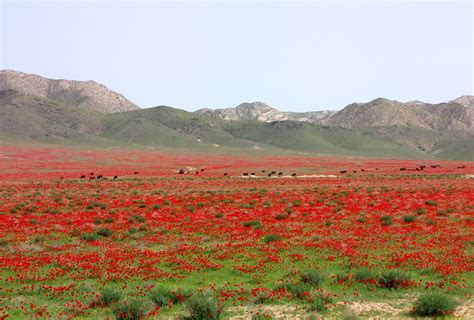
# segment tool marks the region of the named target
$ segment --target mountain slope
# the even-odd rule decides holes
[[[104,113],[121,112],[140,109],[139,107],[124,97],[124,96],[109,89],[105,86],[96,82],[92,81],[54,80],[35,75],[9,70],[0,70],[0,91],[5,90],[15,90],[21,93],[50,99],[66,105],[93,110]]]
[[[474,108],[474,104],[461,104],[455,101],[437,104],[428,104],[418,101],[403,103],[397,101],[379,98],[367,103],[354,103],[349,105],[342,110],[333,115],[327,122],[328,125],[346,128],[357,128],[370,127],[393,126],[416,127],[438,131],[458,131],[467,134],[474,134],[474,116],[473,112]]]
[[[336,112],[334,111],[297,112],[283,112],[271,107],[264,103],[260,102],[254,102],[252,103],[243,103],[234,108],[214,109],[201,109],[196,111],[196,113],[206,114],[215,118],[225,120],[231,120],[235,121],[244,120],[255,120],[263,122],[285,121],[287,120],[302,121],[317,124],[322,124]]]

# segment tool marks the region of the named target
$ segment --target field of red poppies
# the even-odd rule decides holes
[[[474,163],[425,160],[382,160],[347,158],[281,157],[234,157],[221,155],[165,154],[154,151],[61,149],[55,148],[25,148],[2,146],[0,152],[0,319],[45,319],[92,318],[151,319],[174,318],[203,319],[339,318],[441,316],[474,318],[473,296],[474,186]]]

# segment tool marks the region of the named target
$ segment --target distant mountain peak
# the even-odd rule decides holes
[[[262,122],[267,122],[284,121],[289,120],[307,122],[315,124],[324,124],[326,120],[330,118],[337,111],[325,111],[303,112],[284,112],[272,107],[265,103],[256,101],[258,102],[248,102],[242,103],[237,106],[232,108],[214,109],[205,108],[196,111],[196,113],[206,114],[218,119],[238,121],[245,120],[256,120]]]
[[[84,81],[57,79],[49,79],[38,75],[25,73],[13,70],[0,70],[0,90],[6,90],[11,89],[25,94],[38,96],[55,100],[69,106],[85,108],[104,113],[110,113],[136,110],[140,108],[122,95],[113,91],[104,85],[96,82],[92,80]]]

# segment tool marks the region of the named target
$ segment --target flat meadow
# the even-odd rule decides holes
[[[115,319],[306,319],[409,318],[441,316],[474,319],[473,287],[474,195],[474,162],[423,160],[389,160],[295,156],[239,156],[169,153],[139,150],[83,150],[64,148],[0,146],[0,319]]]

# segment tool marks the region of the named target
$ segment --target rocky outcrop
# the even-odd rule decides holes
[[[265,103],[259,102],[254,102],[252,103],[243,103],[238,106],[233,108],[215,109],[202,109],[195,111],[198,113],[206,114],[214,117],[218,119],[239,121],[240,120],[255,120],[263,122],[286,121],[286,120],[301,121],[317,124],[323,124],[336,112],[334,111],[295,112],[283,112],[271,107]]]
[[[92,110],[107,113],[121,112],[135,110],[139,109],[139,107],[120,94],[113,91],[101,84],[94,81],[58,80],[45,78],[37,75],[29,74],[11,70],[0,70],[0,90],[15,90],[24,94],[37,96],[51,99],[72,107],[86,108]]]

